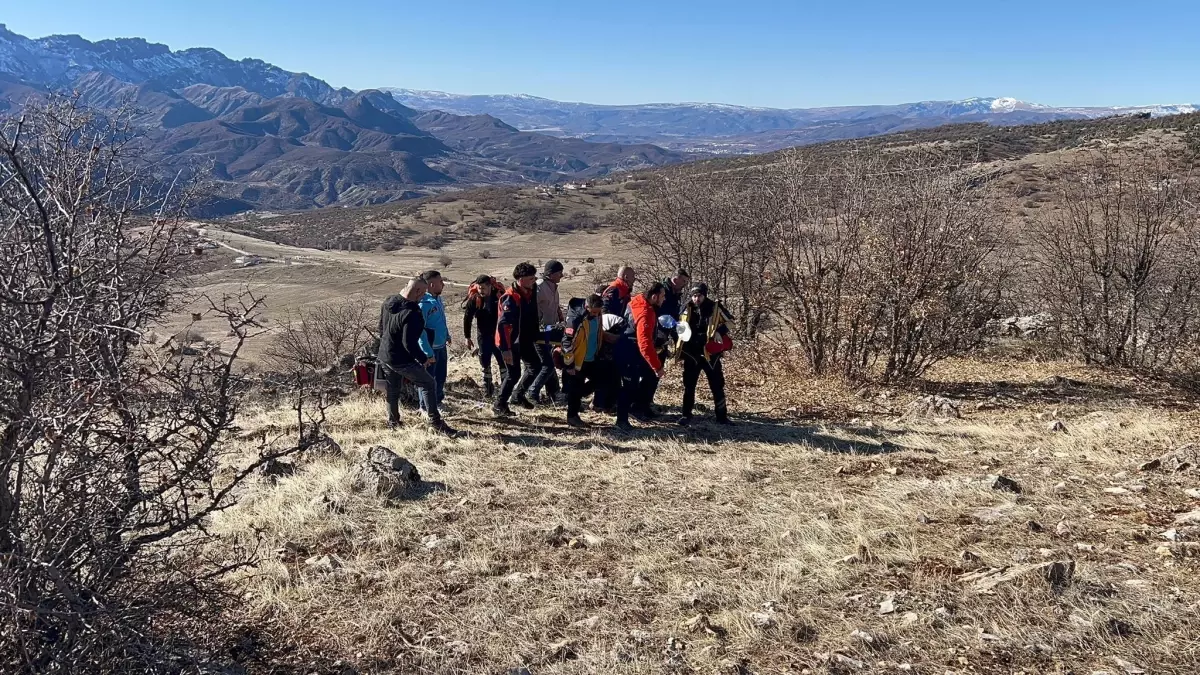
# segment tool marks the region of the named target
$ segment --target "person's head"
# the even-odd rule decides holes
[[[478,289],[479,295],[486,298],[492,294],[493,290],[493,278],[488,275],[479,275],[474,282],[474,286]]]
[[[691,299],[693,303],[699,305],[708,298],[709,290],[707,285],[701,282],[692,287],[691,292]]]
[[[631,288],[634,283],[636,276],[634,268],[630,266],[621,266],[618,271],[618,278],[627,283]]]
[[[513,274],[515,285],[526,291],[531,290],[536,282],[536,268],[531,264],[527,262],[522,262],[515,266]]]
[[[660,307],[664,301],[666,296],[666,286],[660,282],[655,282],[647,287],[642,293],[643,298],[650,304],[655,307]]]
[[[401,294],[409,301],[415,301],[420,299],[427,291],[429,287],[427,283],[422,276],[417,276],[409,279]]]
[[[444,289],[444,282],[441,273],[436,270],[430,270],[422,273],[421,278],[425,281],[428,286],[428,291],[436,296],[440,295]]]
[[[560,261],[552,259],[547,261],[544,266],[543,273],[543,277],[556,284],[560,282],[564,275],[564,265]]]
[[[603,312],[603,298],[598,294],[590,294],[586,300],[585,307],[591,317],[600,317]]]
[[[690,274],[682,268],[678,268],[671,279],[671,284],[675,293],[681,293],[687,288],[690,281]]]

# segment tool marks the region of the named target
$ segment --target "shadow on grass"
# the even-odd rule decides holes
[[[924,392],[940,394],[962,401],[982,402],[998,399],[1016,404],[1032,404],[1047,405],[1088,402],[1133,401],[1143,405],[1166,408],[1191,407],[1199,395],[1195,383],[1186,378],[1150,377],[1138,377],[1119,383],[1086,382],[1058,376],[1031,383],[1015,383],[1001,380],[990,382],[945,382],[926,380],[919,385]]]

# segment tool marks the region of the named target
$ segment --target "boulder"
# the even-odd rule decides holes
[[[306,455],[314,457],[329,459],[334,459],[342,457],[345,455],[343,448],[336,441],[326,434],[322,435],[307,442],[308,444],[304,451]]]
[[[411,498],[421,491],[421,478],[417,468],[409,461],[396,455],[392,450],[383,446],[375,446],[369,449],[367,457],[359,466],[354,474],[351,487],[354,492],[368,494],[390,501]]]
[[[263,477],[271,480],[294,475],[296,471],[295,465],[289,462],[273,459],[269,460],[260,467],[260,472]]]
[[[985,480],[991,489],[1021,494],[1022,489],[1019,483],[1012,479],[1002,475],[988,475]]]

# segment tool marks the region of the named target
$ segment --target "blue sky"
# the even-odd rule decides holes
[[[254,57],[355,89],[391,86],[469,93],[526,93],[559,99],[605,103],[703,101],[779,107],[870,104],[1004,95],[1052,105],[1127,105],[1157,103],[1200,103],[1200,1],[1065,0],[921,1],[622,0],[582,1],[424,0],[417,2],[298,0],[210,0],[199,4],[172,0],[57,0],[42,2],[6,1],[0,19],[13,31],[32,37],[72,32],[90,39],[136,36],[177,48],[209,45],[235,58]]]

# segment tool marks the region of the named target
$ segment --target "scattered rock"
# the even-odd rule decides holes
[[[1073,578],[1075,567],[1074,561],[1064,560],[997,568],[963,574],[958,577],[959,582],[972,584],[979,591],[989,591],[1001,584],[1015,581],[1022,578],[1039,577],[1047,583],[1056,588],[1067,585]]]
[[[774,618],[771,614],[763,612],[756,612],[750,614],[749,618],[754,625],[760,628],[769,628],[774,626],[776,622]]]
[[[373,446],[368,452],[367,458],[358,468],[354,475],[351,487],[354,492],[371,494],[389,501],[406,499],[418,494],[422,488],[420,475],[415,465],[383,446]]]
[[[1081,552],[1094,552],[1095,546],[1091,544],[1083,543],[1076,543],[1074,547],[1077,550]]]
[[[322,493],[310,499],[310,505],[318,509],[333,513],[345,513],[347,506],[346,500],[343,496],[326,493]]]
[[[303,452],[307,455],[320,458],[333,459],[340,458],[345,455],[342,446],[327,434],[324,434],[310,443]]]
[[[1196,467],[1200,462],[1200,447],[1195,444],[1187,444],[1165,454],[1159,458],[1162,468],[1170,471],[1181,472]]]
[[[1121,487],[1108,487],[1103,489],[1103,492],[1107,494],[1118,495],[1122,495],[1129,494],[1131,490]]]
[[[600,624],[600,618],[598,615],[594,615],[575,622],[569,625],[573,628],[589,629],[594,629]]]
[[[1060,433],[1066,433],[1067,429],[1066,425],[1060,420],[1056,420],[1047,425],[1047,430],[1051,432]]]
[[[1105,627],[1110,634],[1119,637],[1128,637],[1136,632],[1133,625],[1123,620],[1114,617],[1108,619],[1105,623]]]
[[[1172,528],[1160,534],[1165,539],[1172,542],[1179,541],[1181,537],[1179,533],[1176,529]]]
[[[1029,532],[1036,533],[1044,532],[1044,528],[1039,522],[1032,520],[1026,522],[1026,528]]]
[[[1161,459],[1157,458],[1142,463],[1138,466],[1138,470],[1144,472],[1157,470],[1157,469],[1161,468],[1162,463]]]
[[[895,595],[890,593],[889,593],[880,604],[879,609],[879,614],[884,615],[891,614],[896,611],[895,602]]]
[[[1183,514],[1177,517],[1174,522],[1177,525],[1200,525],[1200,510],[1195,510],[1188,513]]]
[[[915,416],[953,418],[961,418],[960,407],[958,403],[945,397],[933,395],[927,395],[916,399],[907,405],[906,415]]]
[[[1060,537],[1066,537],[1070,536],[1072,529],[1070,522],[1064,519],[1059,521],[1056,525],[1055,530],[1056,535]]]
[[[876,643],[877,638],[869,632],[860,629],[856,629],[850,633],[850,637],[863,643],[869,645]]]
[[[635,572],[632,579],[631,585],[636,588],[644,588],[649,586],[650,584],[647,578],[640,573]]]
[[[1002,475],[988,475],[986,481],[991,488],[997,490],[1021,494],[1022,489],[1018,482],[1012,479]]]
[[[713,636],[722,637],[728,633],[725,629],[717,625],[713,624],[706,614],[701,613],[682,623],[682,627],[692,633],[705,633]]]
[[[1144,675],[1146,671],[1132,663],[1118,657],[1114,657],[1114,661],[1118,667],[1122,668],[1128,675]]]
[[[260,473],[265,479],[275,480],[279,478],[291,476],[296,473],[296,468],[294,464],[280,460],[270,459],[260,467]]]
[[[340,559],[332,555],[320,555],[311,557],[305,560],[305,565],[314,571],[322,573],[332,573],[344,566]]]
[[[896,467],[889,467],[884,470],[884,472],[892,476],[897,476],[901,474],[902,470]]]
[[[557,547],[570,543],[573,539],[562,524],[557,524],[545,532],[543,539],[549,545]]]

